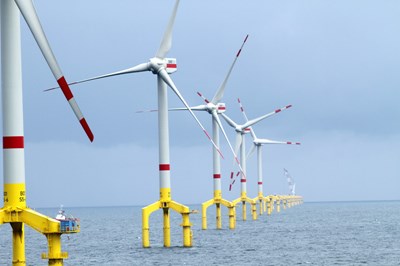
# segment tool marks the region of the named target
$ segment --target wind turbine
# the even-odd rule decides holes
[[[259,215],[266,211],[266,207],[265,204],[267,200],[270,202],[270,199],[266,199],[268,198],[263,196],[263,186],[262,163],[262,146],[269,144],[277,144],[296,145],[300,145],[300,142],[282,141],[278,141],[267,139],[261,139],[257,137],[253,128],[249,128],[253,139],[253,145],[247,157],[248,159],[252,155],[255,150],[257,150],[257,158],[258,180],[258,196],[254,200],[259,202]],[[242,113],[246,121],[249,121],[242,104],[238,97],[238,102]],[[272,213],[271,212],[271,207],[269,206],[268,214]]]
[[[25,239],[24,228],[26,224],[46,236],[48,243],[48,253],[41,257],[49,259],[49,265],[61,265],[68,256],[67,252],[61,252],[61,235],[60,222],[52,218],[43,215],[27,207],[26,200],[23,117],[22,77],[21,56],[20,12],[22,14],[34,37],[41,51],[70,105],[90,140],[93,141],[93,135],[68,86],[44,33],[33,4],[31,0],[2,0],[0,4],[1,14],[1,60],[2,82],[2,109],[3,131],[3,157],[4,205],[0,212],[0,224],[8,223],[12,226],[13,252],[12,265],[25,265]]]
[[[143,247],[150,247],[149,234],[149,217],[151,213],[159,209],[163,209],[164,225],[164,247],[170,247],[170,219],[169,208],[182,214],[183,220],[183,232],[184,246],[189,248],[192,244],[191,237],[191,225],[189,219],[190,208],[171,200],[169,144],[168,109],[167,90],[167,84],[179,98],[217,150],[222,157],[222,154],[217,146],[213,141],[179,91],[169,75],[177,71],[176,58],[165,58],[170,49],[172,44],[172,32],[180,0],[176,0],[174,7],[161,43],[156,55],[147,62],[135,66],[130,68],[115,72],[71,83],[73,85],[94,80],[121,75],[147,71],[150,71],[157,76],[158,102],[159,157],[159,166],[160,200],[142,209],[143,235]],[[45,91],[56,89],[52,88]]]
[[[296,185],[292,177],[286,169],[284,169],[284,174],[287,179],[288,183],[289,191],[289,202],[288,207],[290,207],[294,205],[296,205],[301,201],[301,197],[300,196],[296,196],[295,189]]]
[[[245,123],[241,125],[236,123],[224,113],[221,113],[221,115],[225,120],[236,132],[235,151],[236,154],[240,147],[240,164],[243,170],[241,180],[241,196],[232,202],[235,205],[240,202],[242,202],[242,214],[243,220],[246,220],[246,202],[251,204],[252,210],[252,214],[253,220],[257,219],[256,202],[252,199],[247,196],[246,174],[245,141],[245,134],[250,132],[250,127],[264,119],[282,111],[291,107],[290,105],[284,107],[254,119],[250,120]],[[235,181],[231,175],[232,182],[230,186],[230,191]]]
[[[227,82],[239,56],[248,38],[247,34],[231,65],[225,78],[213,97],[211,101],[206,98],[198,91],[198,95],[203,98],[205,104],[191,107],[192,110],[197,111],[205,111],[211,114],[213,134],[212,138],[215,144],[219,147],[219,129],[221,130],[234,156],[235,160],[241,169],[239,161],[235,152],[228,138],[218,115],[226,111],[225,103],[220,102],[222,100]],[[213,149],[213,179],[214,195],[213,199],[207,201],[202,204],[202,229],[207,230],[207,208],[214,204],[216,205],[216,229],[222,229],[221,210],[221,204],[229,209],[229,229],[235,229],[235,206],[229,201],[222,198],[220,157],[216,149]],[[187,108],[173,108],[169,111],[174,111],[187,110]]]
[[[289,195],[290,195],[294,196],[295,194],[295,184],[292,177],[286,169],[284,167],[284,174],[287,179],[289,191]]]

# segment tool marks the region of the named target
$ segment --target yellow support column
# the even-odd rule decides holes
[[[46,235],[48,242],[48,254],[42,254],[42,258],[44,259],[48,259],[48,265],[51,266],[62,266],[63,264],[63,259],[65,259],[69,256],[67,252],[62,252],[61,249],[61,234],[59,233],[49,233],[51,234],[46,234]]]
[[[256,220],[257,218],[257,205],[256,201],[254,201],[251,203],[252,211],[252,216],[253,220]]]
[[[192,247],[192,233],[191,228],[192,224],[190,222],[189,213],[190,215],[190,210],[188,207],[173,201],[171,201],[170,204],[170,208],[171,208],[182,215],[182,219],[183,221],[181,225],[183,228],[183,242],[184,247]]]
[[[252,200],[257,203],[258,201],[259,205],[259,214],[262,215],[263,213],[264,211],[265,213],[264,206],[264,198],[261,192],[260,191],[257,197]]]
[[[263,197],[263,211],[264,213],[267,212],[267,202],[265,197]]]
[[[202,204],[202,230],[206,230],[207,228],[207,211],[208,207],[209,207],[214,204],[214,199],[212,199],[203,203]]]
[[[221,199],[221,204],[228,208],[229,222],[229,229],[235,229],[236,219],[235,205],[231,202],[224,199]]]
[[[191,224],[189,218],[189,213],[183,213],[182,216],[182,220],[183,220],[182,224],[183,230],[183,243],[184,247],[192,247],[192,237]]]
[[[267,203],[267,214],[270,215],[271,215],[272,211],[272,202],[273,202],[270,196],[269,196],[265,198]]]
[[[221,208],[220,203],[216,203],[216,228],[218,229],[222,229],[222,225],[221,212]]]
[[[164,243],[164,247],[170,247],[171,243],[170,230],[170,223],[169,208],[163,208],[163,223]]]
[[[242,201],[242,215],[243,221],[246,221],[247,219],[247,212],[246,201]]]
[[[235,206],[231,206],[233,207],[229,207],[229,229],[235,229],[236,222],[235,213],[236,213],[235,210]]]
[[[24,224],[20,222],[14,222],[9,224],[11,225],[13,231],[12,235],[13,245],[13,252],[12,265],[15,266],[24,266],[26,265],[25,256],[25,252],[24,231]]]
[[[154,203],[143,208],[142,209],[142,243],[144,248],[146,248],[150,247],[150,235],[149,222],[149,218],[152,212],[156,211],[161,208],[160,207],[161,203],[157,201],[157,202]]]
[[[280,204],[281,200],[280,197],[277,197],[276,203],[277,207],[276,207],[278,214],[280,211]]]

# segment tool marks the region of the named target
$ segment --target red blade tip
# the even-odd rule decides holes
[[[94,138],[94,136],[90,128],[85,119],[86,118],[82,118],[80,121],[80,123],[88,137],[91,142],[93,142]]]

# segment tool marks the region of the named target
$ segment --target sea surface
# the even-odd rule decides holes
[[[193,248],[182,248],[182,240],[181,215],[172,214],[171,227],[171,248],[164,248],[162,237],[162,211],[154,212],[150,219],[150,234],[151,248],[142,249],[141,230],[141,207],[114,207],[66,208],[66,211],[81,219],[81,233],[62,236],[63,251],[69,252],[69,258],[64,261],[64,265],[219,265],[358,265],[385,266],[400,265],[400,201],[383,201],[379,202],[353,202],[307,203],[274,213],[270,216],[263,215],[253,222],[249,213],[247,221],[241,221],[241,209],[236,210],[238,214],[236,230],[228,230],[227,210],[223,209],[223,230],[215,230],[215,208],[210,206],[208,216],[208,230],[201,230],[201,213],[191,215],[193,238]],[[41,260],[41,253],[47,251],[47,242],[44,236],[26,226],[26,255],[27,265],[47,265],[47,260]],[[11,227],[6,224],[0,227],[0,265],[11,265]],[[58,209],[36,209],[42,213],[54,217]],[[190,208],[200,210],[200,205],[191,205]]]

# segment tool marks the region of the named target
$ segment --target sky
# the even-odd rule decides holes
[[[241,99],[248,116],[254,118],[289,104],[294,106],[253,126],[258,137],[276,140],[301,142],[302,146],[286,145],[268,145],[263,147],[264,194],[287,194],[288,185],[282,169],[288,169],[296,184],[296,192],[308,201],[400,200],[400,127],[399,120],[400,50],[400,1],[346,0],[329,1],[315,0],[254,1],[226,0],[182,1],[177,14],[169,57],[177,58],[178,71],[171,76],[190,106],[203,104],[196,91],[211,99],[222,82],[245,36],[250,34],[227,85],[223,101],[227,107],[226,114],[239,123],[244,123],[236,98]],[[56,83],[25,22],[21,20],[22,38],[26,180],[28,205],[32,207],[80,206],[145,205],[155,202],[159,198],[157,113],[135,113],[140,110],[154,109],[157,105],[156,77],[149,72],[104,79],[72,87],[74,95],[95,135],[94,143],[90,143],[60,91],[42,92]],[[35,5],[45,31],[66,79],[70,82],[131,67],[152,58],[158,49],[174,4],[174,0],[120,1],[88,0],[36,0]],[[170,113],[171,184],[173,200],[185,204],[202,203],[213,196],[211,145],[187,111]],[[221,148],[225,158],[222,163],[223,197],[231,201],[240,195],[239,182],[229,191],[229,174],[233,168],[233,158],[225,141],[221,139]],[[247,163],[248,196],[257,196],[256,157],[252,156]],[[197,116],[211,134],[211,119],[208,114],[199,112]],[[182,107],[182,103],[169,91],[169,107]],[[234,142],[234,131],[223,121],[230,140]],[[252,146],[250,135],[245,137],[247,150]]]

